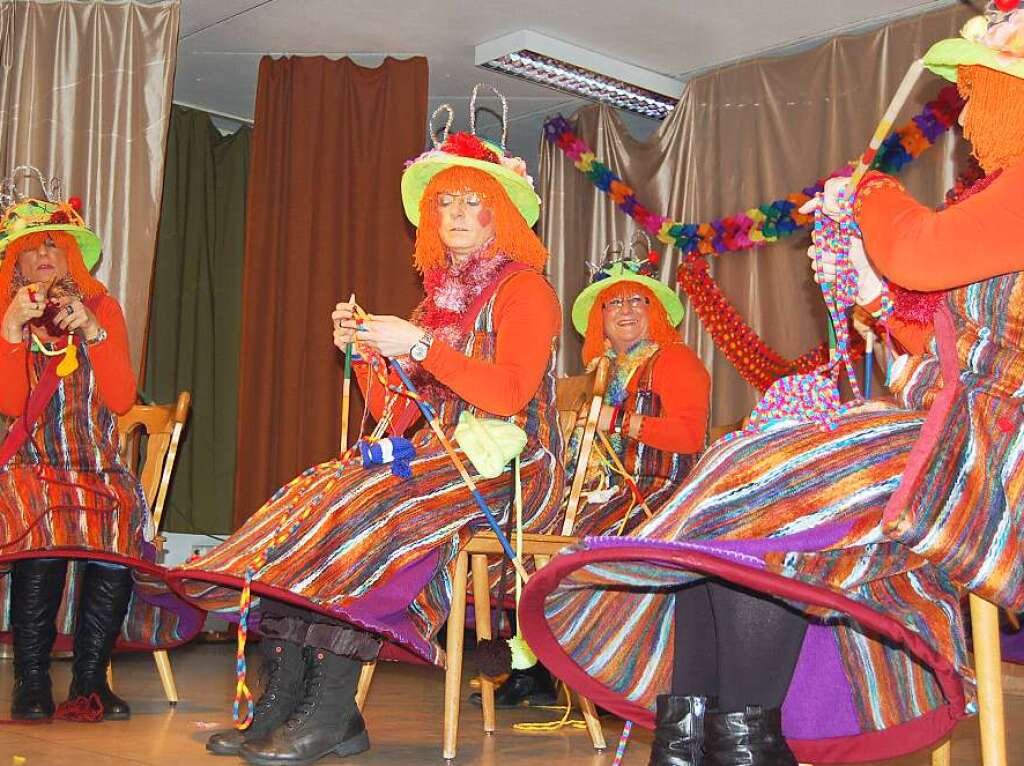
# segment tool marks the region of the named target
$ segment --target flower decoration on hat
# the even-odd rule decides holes
[[[957,81],[957,67],[962,66],[980,65],[1018,77],[1024,78],[1024,11],[1019,0],[997,0],[988,5],[984,14],[970,19],[961,30],[960,37],[943,40],[934,45],[924,56],[925,65],[933,72],[951,81]]]
[[[1024,58],[1024,10],[1019,8],[1019,0],[996,2],[994,7],[990,7],[985,15],[974,17],[964,27],[961,34],[965,39],[984,45],[1002,55],[1015,59]]]

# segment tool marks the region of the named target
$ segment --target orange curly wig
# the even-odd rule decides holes
[[[606,348],[602,307],[603,303],[618,297],[626,298],[639,294],[647,298],[649,302],[648,321],[648,339],[663,347],[682,341],[677,331],[670,323],[665,308],[650,289],[635,282],[623,281],[612,285],[599,293],[591,308],[588,318],[588,323],[582,350],[582,358],[585,366],[589,366],[592,360],[605,353]]]
[[[1024,79],[980,65],[958,66],[957,83],[960,95],[968,101],[964,124],[964,136],[972,144],[972,152],[987,173],[1006,167],[1024,158]]]
[[[5,312],[11,300],[16,268],[21,253],[37,248],[49,238],[58,246],[66,250],[68,261],[68,272],[82,293],[83,297],[88,298],[106,293],[106,287],[91,275],[85,266],[82,254],[77,241],[72,234],[65,231],[39,231],[23,235],[10,244],[2,253],[3,260],[0,264],[0,317]]]
[[[439,232],[440,217],[435,199],[439,193],[456,192],[470,189],[480,194],[494,214],[495,228],[495,251],[504,253],[516,261],[541,271],[547,262],[548,252],[537,236],[526,224],[525,220],[508,196],[499,182],[486,172],[463,166],[453,166],[436,174],[427,186],[420,202],[420,222],[415,241],[414,264],[421,273],[446,266],[446,254]]]

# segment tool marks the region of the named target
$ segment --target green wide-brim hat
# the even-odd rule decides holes
[[[597,298],[605,289],[622,282],[633,282],[644,286],[651,290],[665,309],[670,324],[674,327],[678,326],[685,314],[685,310],[679,297],[676,292],[659,280],[634,272],[624,264],[617,263],[605,270],[606,276],[592,283],[579,294],[574,302],[572,310],[572,319],[574,327],[580,335],[585,335],[591,310]]]
[[[102,242],[96,234],[83,225],[72,223],[48,223],[50,216],[59,210],[64,210],[80,220],[78,216],[65,205],[37,200],[27,200],[15,204],[6,210],[0,223],[0,261],[2,261],[7,248],[10,244],[31,233],[50,231],[62,231],[71,234],[77,241],[86,269],[91,272],[99,261],[102,253]]]
[[[952,82],[957,82],[957,67],[962,66],[979,65],[1024,79],[1024,58],[1009,55],[988,46],[974,38],[985,32],[987,21],[982,15],[974,18],[964,26],[961,37],[946,39],[934,44],[924,56],[924,64],[930,71]]]
[[[525,172],[525,163],[515,158],[510,161],[521,165],[522,174],[502,164],[446,152],[442,149],[435,149],[425,153],[412,162],[404,171],[401,182],[402,201],[407,218],[418,228],[420,217],[420,203],[426,188],[435,175],[444,170],[454,166],[474,168],[489,174],[498,181],[530,227],[534,225],[539,217],[540,200]],[[503,160],[505,156],[497,146],[483,140],[483,143]]]

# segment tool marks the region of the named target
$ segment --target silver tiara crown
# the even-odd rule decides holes
[[[64,200],[63,185],[59,176],[47,177],[36,167],[29,165],[19,165],[9,175],[0,180],[0,211],[6,210],[10,207],[33,196],[30,192],[24,192],[19,189],[19,180],[28,188],[34,179],[42,189],[44,199],[48,202],[56,203]]]
[[[489,89],[499,99],[502,109],[501,117],[502,127],[500,146],[503,153],[507,151],[506,144],[508,124],[508,107],[506,98],[493,86],[485,83],[479,83],[474,86],[471,95],[469,109],[469,121],[470,133],[476,137],[476,102],[480,88]],[[437,107],[431,116],[428,125],[430,136],[435,148],[439,148],[447,139],[454,120],[455,113],[451,105],[444,103]],[[440,139],[433,123],[441,112],[447,112],[446,122],[442,127],[443,131]]]
[[[645,231],[638,229],[633,234],[627,246],[623,240],[613,240],[603,248],[600,262],[596,262],[591,259],[587,260],[586,267],[590,273],[592,279],[602,272],[619,263],[632,265],[637,264],[643,264],[652,245],[651,240]],[[639,246],[643,248],[640,258],[634,257],[634,251]]]

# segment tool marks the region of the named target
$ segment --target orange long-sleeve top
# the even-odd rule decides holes
[[[1024,251],[1018,234],[1024,227],[1024,162],[1019,162],[1005,170],[983,191],[941,211],[935,211],[917,202],[896,182],[876,174],[869,174],[858,188],[857,219],[868,256],[882,275],[905,288],[920,291],[948,290],[1011,272],[1024,270]],[[890,330],[911,353],[922,353],[932,332],[930,328],[891,321]]]
[[[522,410],[535,395],[549,364],[553,342],[560,331],[561,313],[557,297],[544,277],[534,271],[523,271],[510,276],[499,288],[494,302],[495,356],[493,361],[471,358],[437,338],[423,363],[424,369],[468,403],[497,416],[511,416]],[[381,385],[369,385],[369,369],[366,363],[356,363],[354,370],[364,394],[369,390],[367,405],[375,419],[382,417],[384,394]],[[392,385],[400,382],[392,372]]]
[[[108,335],[104,341],[88,347],[88,353],[92,364],[98,392],[103,403],[116,414],[123,414],[134,404],[136,397],[136,377],[131,365],[126,324],[119,303],[109,295],[103,295],[94,311],[98,321]],[[0,337],[0,412],[16,418],[22,414],[30,391],[30,381],[28,371],[28,342],[13,344]]]
[[[703,449],[708,417],[711,380],[706,368],[694,352],[683,343],[662,347],[655,360],[651,382],[652,391],[660,397],[661,411],[658,416],[643,416],[638,438],[641,442],[657,449],[683,454],[699,452]],[[642,368],[633,377],[628,386],[630,393],[637,391]]]

